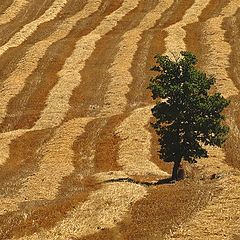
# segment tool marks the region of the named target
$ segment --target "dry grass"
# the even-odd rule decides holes
[[[132,10],[138,5],[138,0],[132,1],[124,1],[121,7],[106,17],[104,19],[96,29],[95,29],[89,34],[83,37],[77,42],[74,50],[71,56],[67,58],[63,67],[59,73],[58,71],[59,80],[58,82],[51,91],[47,100],[47,104],[35,126],[39,128],[51,127],[58,126],[62,122],[66,115],[69,108],[69,101],[73,91],[81,82],[81,76],[80,72],[84,67],[88,58],[90,57],[94,50],[96,45],[96,42],[101,39],[101,37],[111,31],[124,16]]]
[[[126,183],[116,183],[112,184],[107,184],[97,191],[91,194],[88,201],[78,207],[76,211],[70,212],[68,217],[47,233],[46,231],[32,236],[21,238],[24,239],[41,239],[45,238],[56,239],[64,239],[67,237],[77,237],[89,235],[99,231],[102,229],[115,227],[118,222],[122,221],[125,217],[131,204],[142,198],[146,194],[146,190],[143,186]],[[121,137],[123,133],[128,134],[129,140],[134,142],[126,142],[126,144],[120,145],[119,160],[124,170],[119,172],[102,173],[94,175],[99,178],[97,179],[100,181],[116,178],[128,176],[128,174],[137,175],[149,175],[153,174],[159,176],[167,175],[151,162],[145,160],[150,158],[150,144],[151,134],[146,130],[142,130],[149,119],[149,107],[144,108],[136,111],[134,114],[127,118],[126,120],[118,130],[122,132]],[[139,157],[142,157],[142,160],[134,163],[131,159],[132,154],[139,148],[139,144],[135,144],[136,141],[141,141],[141,144],[145,143],[149,145],[148,147],[144,145],[141,149],[145,152],[139,153]],[[128,122],[135,125],[132,129],[137,129],[129,135],[128,130],[124,130],[124,126],[129,127]],[[144,168],[140,169],[136,167],[144,164]],[[148,172],[146,173],[147,166],[149,166]],[[142,127],[137,125],[142,123]],[[145,119],[141,117],[145,115]],[[145,139],[144,143],[142,139]]]
[[[10,149],[10,145],[13,140],[19,137],[24,134],[28,130],[18,130],[16,131],[8,132],[0,135],[0,150],[1,154],[0,159],[0,165],[2,165],[6,163],[8,158],[9,158]]]
[[[219,195],[214,196],[207,206],[202,210],[197,212],[195,216],[184,223],[169,239],[231,239],[239,235],[240,215],[240,207],[239,209],[240,195],[239,190],[240,172],[234,169],[225,163],[225,153],[219,149],[209,148],[210,158],[201,161],[198,165],[203,174],[202,178],[208,178],[213,174],[221,180],[216,180],[216,189],[220,190]],[[228,69],[230,64],[229,61],[229,56],[231,52],[231,47],[229,43],[225,42],[225,30],[222,29],[222,24],[225,17],[229,17],[236,13],[238,6],[238,1],[230,1],[222,10],[219,16],[210,19],[204,24],[203,31],[203,43],[207,45],[209,51],[206,55],[210,62],[204,64],[204,69],[213,74],[219,79],[217,82],[217,89],[226,97],[228,97],[238,93],[229,76]],[[237,164],[236,158],[237,154],[236,147],[233,139],[238,139],[238,129],[236,123],[236,118],[233,113],[228,114],[228,119],[227,121],[231,128],[231,138],[227,143],[233,151],[228,157],[235,156],[231,159],[227,159],[227,162],[233,161]]]
[[[231,101],[230,105],[228,108],[226,112],[227,118],[226,122],[230,128],[230,130],[228,138],[226,142],[225,141],[224,149],[226,153],[226,162],[231,166],[240,170],[240,158],[239,160],[240,152],[239,144],[240,140],[240,130],[239,132],[240,127],[239,116],[240,118],[239,109],[240,109],[239,98],[238,96],[230,97]]]
[[[111,228],[124,219],[132,204],[142,198],[146,195],[146,191],[144,187],[127,183],[116,183],[112,184],[108,184],[104,186],[100,189],[94,192],[89,196],[87,201],[75,208],[73,211],[69,212],[67,217],[61,222],[48,232],[41,232],[28,237],[23,237],[19,239],[25,240],[43,239],[62,240],[69,239],[79,237],[83,237],[100,231],[106,228]]]
[[[229,175],[222,178],[218,183],[218,188],[222,189],[221,193],[215,197],[213,197],[209,204],[201,211],[197,212],[193,219],[191,219],[181,226],[173,235],[171,239],[209,239],[219,240],[224,239],[230,239],[235,234],[239,235],[240,233],[239,227],[240,223],[240,208],[239,204],[240,200],[240,176],[239,171],[238,173]]]
[[[30,235],[36,232],[42,231],[44,229],[48,229],[55,226],[57,222],[58,222],[64,219],[70,211],[72,211],[80,204],[87,200],[88,194],[90,192],[96,191],[99,186],[95,185],[95,181],[91,178],[85,178],[83,183],[79,181],[75,181],[75,185],[79,187],[79,191],[77,191],[73,194],[68,196],[63,194],[53,201],[30,202],[30,204],[22,205],[20,210],[16,212],[12,212],[8,213],[3,216],[0,216],[0,239],[10,239],[17,238],[21,237],[25,235]],[[84,187],[84,191],[81,191],[82,183]]]
[[[173,185],[163,185],[146,188],[141,185],[127,182],[99,183],[111,179],[125,178],[130,176],[140,181],[160,178],[167,175],[162,169],[169,171],[169,167],[162,163],[158,164],[153,155],[152,136],[147,126],[150,118],[150,106],[129,111],[118,117],[112,122],[108,119],[90,119],[78,118],[62,124],[70,107],[69,100],[75,88],[82,81],[80,73],[96,48],[99,40],[117,26],[118,22],[138,6],[140,1],[125,0],[120,8],[107,16],[96,29],[78,41],[72,54],[66,61],[62,70],[58,72],[59,81],[50,93],[46,107],[33,130],[58,126],[50,141],[43,143],[41,153],[43,157],[39,163],[39,170],[26,178],[23,187],[15,197],[2,199],[1,207],[11,210],[0,218],[0,238],[5,239],[48,239],[132,239],[152,240],[162,239],[166,236],[173,239],[231,239],[235,239],[239,234],[240,217],[239,201],[240,178],[239,173],[225,163],[225,153],[214,148],[210,148],[210,158],[201,162],[197,166],[202,174],[194,179],[189,179]],[[166,0],[166,7],[159,4],[149,12],[137,27],[127,32],[118,46],[119,50],[112,66],[112,76],[117,78],[109,86],[116,89],[106,96],[102,114],[110,112],[110,115],[123,112],[127,104],[126,94],[134,77],[130,73],[131,64],[137,51],[143,32],[153,27],[160,17],[159,11],[164,11],[172,2]],[[229,43],[223,43],[225,31],[221,27],[223,18],[236,12],[237,0],[232,0],[223,10],[220,16],[209,20],[204,26],[205,43],[210,46],[211,61],[215,60],[214,70],[219,78],[224,77],[226,81],[224,95],[238,92],[232,86],[226,70],[229,65],[228,56],[230,52]],[[31,74],[39,60],[51,44],[67,35],[79,18],[88,16],[99,7],[100,1],[88,2],[83,11],[66,20],[56,31],[47,38],[30,48],[34,56],[32,65],[26,63],[31,62],[30,50],[28,59],[23,59],[21,64],[28,64],[31,68],[24,68],[24,79],[12,78],[12,83],[23,80]],[[166,29],[169,35],[166,39],[167,51],[185,50],[185,26],[196,22],[210,1],[200,0],[194,2],[180,21]],[[2,135],[2,164],[7,160],[10,142],[23,133],[20,130]],[[238,117],[231,108],[230,115],[235,117],[229,119],[232,140],[238,141]],[[17,90],[6,84],[5,93],[11,98],[17,94]],[[21,44],[29,36],[23,30],[13,36],[23,33],[23,38],[14,42]],[[90,182],[91,187],[86,187],[84,182],[88,177],[86,173],[95,177]],[[121,87],[117,82],[121,80],[114,72],[120,73],[124,78]],[[238,154],[237,144],[232,144],[232,154]],[[38,28],[34,20],[32,25],[27,25],[34,31]],[[86,131],[90,127],[94,128],[88,132],[93,135],[88,138]],[[90,168],[85,170],[79,167],[81,164]],[[209,180],[213,174],[216,174],[216,179]],[[87,141],[83,145],[79,141]],[[105,139],[96,141],[101,137]]]
[[[122,140],[120,144],[119,151],[119,156],[118,163],[127,174],[132,175],[155,176],[159,178],[169,176],[167,173],[158,168],[159,167],[150,161],[151,157],[151,134],[145,127],[149,122],[151,115],[150,107],[141,108],[136,110],[127,118],[120,125],[117,129],[117,134]]]
[[[120,226],[120,231],[123,237],[119,239],[145,240],[155,240],[164,239],[164,237],[176,229],[197,211],[204,207],[211,195],[212,187],[211,183],[194,180],[191,179],[171,185],[162,185],[150,188],[148,196],[134,205],[129,217]]]
[[[0,19],[0,25],[2,25],[8,23],[15,18],[20,11],[26,7],[29,2],[28,0],[14,0],[13,2],[5,11],[1,16]]]
[[[239,96],[234,96],[230,97],[231,102],[229,107],[227,109],[226,113],[227,119],[227,123],[230,127],[230,132],[224,148],[226,152],[226,159],[227,163],[235,168],[240,169],[240,158],[239,160],[240,151],[239,145],[240,139],[240,135],[239,131],[240,127],[240,113],[239,111],[240,107],[239,105],[240,101]],[[239,49],[240,33],[239,25],[240,21],[240,11],[239,9],[235,15],[225,19],[223,26],[226,31],[225,34],[225,38],[231,45],[230,66],[228,70],[229,74],[231,78],[234,82],[235,86],[239,89],[240,85],[240,80],[239,76],[240,70],[240,47]]]
[[[48,48],[56,42],[66,37],[70,32],[79,20],[87,17],[97,10],[102,1],[89,1],[83,10],[74,15],[68,18],[60,25],[57,28],[50,36],[41,41],[39,41],[29,48],[25,55],[19,62],[16,68],[7,79],[4,80],[2,92],[0,114],[0,122],[2,122],[7,113],[7,108],[11,99],[13,98],[22,91],[25,85],[27,78],[38,68],[38,64],[40,60],[44,57]]]
[[[126,32],[123,36],[121,41],[118,46],[119,49],[110,69],[107,71],[110,73],[111,79],[110,83],[109,83],[107,92],[104,98],[104,104],[103,108],[100,113],[100,116],[109,116],[119,114],[125,110],[127,106],[127,101],[126,94],[128,94],[130,90],[129,87],[133,80],[133,77],[130,71],[132,64],[133,59],[136,52],[138,48],[138,43],[141,39],[141,34],[145,31],[153,27],[157,21],[161,18],[163,13],[173,4],[173,1],[161,1],[153,10],[149,11],[141,21],[138,26]]]
[[[198,18],[201,14],[202,12],[209,3],[210,0],[202,0],[200,1],[195,1],[192,6],[188,9],[187,10],[185,14],[181,20],[165,29],[166,32],[167,30],[168,35],[165,40],[165,46],[167,50],[166,53],[170,56],[174,55],[178,56],[179,52],[182,51],[186,50],[186,46],[184,40],[186,36],[186,32],[184,29],[185,25],[191,24],[195,22],[198,22]]]
[[[64,124],[59,128],[56,131],[53,137],[46,143],[40,148],[43,150],[39,150],[42,157],[39,163],[39,170],[32,175],[27,177],[24,181],[23,187],[20,190],[17,196],[9,198],[1,198],[1,204],[0,215],[6,212],[15,211],[17,210],[20,203],[22,202],[26,203],[30,201],[37,200],[53,200],[56,196],[58,192],[58,188],[63,178],[69,175],[73,172],[74,168],[72,161],[74,153],[72,149],[73,144],[77,137],[83,133],[84,133],[84,128],[91,119],[74,119]]]
[[[227,69],[228,69],[230,65],[229,58],[231,51],[231,47],[229,43],[225,41],[225,34],[226,30],[223,29],[222,26],[224,18],[229,17],[235,14],[239,7],[239,0],[234,0],[229,2],[229,4],[225,7],[223,9],[218,17],[212,18],[205,22],[202,30],[204,36],[202,40],[207,47],[209,52],[205,56],[208,60],[208,64],[203,68],[207,73],[216,76],[217,80],[216,87],[218,91],[222,93],[223,96],[227,98],[234,95],[238,95],[238,89],[234,85],[232,81],[229,76]]]
[[[53,19],[59,14],[67,2],[67,0],[55,0],[51,6],[46,10],[44,14],[37,19],[27,24],[19,31],[6,43],[2,46],[0,48],[0,56],[10,48],[16,47],[23,43],[30,36],[36,31],[39,25],[52,20]]]
[[[240,172],[227,165],[225,161],[225,154],[221,149],[208,146],[209,158],[201,160],[197,165],[201,172],[201,179],[211,179],[212,177],[216,178],[215,183],[215,191],[220,192],[214,196],[213,196],[205,208],[195,213],[193,217],[187,220],[179,226],[177,230],[169,235],[167,239],[208,239],[228,239],[235,234],[239,235],[240,215],[240,208],[239,204],[240,200]]]

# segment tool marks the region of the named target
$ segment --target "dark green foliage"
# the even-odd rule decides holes
[[[160,150],[160,156],[165,162],[173,161],[179,165],[182,159],[191,162],[195,162],[197,158],[207,157],[207,152],[203,145],[221,146],[224,142],[228,131],[228,127],[222,124],[224,117],[221,113],[229,103],[220,93],[209,95],[209,90],[216,80],[213,76],[208,76],[203,72],[195,68],[197,61],[196,57],[191,52],[181,52],[181,56],[178,60],[173,61],[167,56],[156,55],[156,65],[151,69],[159,74],[150,80],[149,88],[152,92],[152,96],[157,102],[155,106],[151,111],[156,120],[152,125],[159,136]],[[163,99],[166,101],[160,102],[159,99]]]

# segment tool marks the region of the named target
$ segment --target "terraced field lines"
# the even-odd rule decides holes
[[[63,177],[70,175],[74,168],[72,163],[72,159],[74,155],[74,152],[72,148],[74,142],[78,136],[84,133],[84,129],[88,122],[93,119],[87,118],[80,118],[78,119],[74,119],[70,121],[65,123],[57,129],[52,139],[42,146],[42,153],[43,157],[40,162],[39,170],[34,176],[29,178],[25,186],[20,195],[26,198],[35,199],[54,199],[58,191],[58,187]]]
[[[114,227],[125,218],[132,205],[137,201],[143,198],[147,194],[146,190],[143,186],[135,185],[128,183],[112,183],[104,186],[100,189],[96,191],[89,196],[87,201],[77,207],[71,213],[70,211],[68,215],[63,221],[56,225],[53,229],[48,232],[44,232],[36,233],[33,235],[20,238],[22,240],[48,239],[55,240],[61,240],[79,238],[84,237],[91,234],[97,233],[103,229],[110,228]]]
[[[210,1],[211,0],[198,0],[200,1],[195,1],[193,5],[187,10],[181,21],[178,22],[170,26],[166,29],[168,35],[165,40],[165,46],[167,50],[166,53],[167,55],[172,56],[172,54],[178,56],[179,52],[182,51],[186,50],[186,46],[184,40],[186,36],[186,30],[185,32],[184,28],[186,25],[194,23],[198,21],[198,18],[201,14],[204,8],[206,8]]]
[[[19,203],[28,201],[39,200],[53,200],[58,192],[58,188],[63,178],[71,174],[74,169],[73,165],[72,160],[74,156],[74,152],[72,148],[75,140],[79,136],[84,133],[84,127],[93,119],[87,118],[81,118],[77,119],[74,119],[68,122],[67,122],[57,129],[53,137],[48,142],[43,145],[39,151],[39,153],[43,156],[39,163],[39,170],[34,174],[26,178],[22,188],[19,192],[18,196],[11,198],[1,198],[1,206],[0,213],[4,213],[7,209],[9,211],[17,209]]]
[[[21,11],[29,2],[29,0],[14,0],[13,2],[5,11],[0,17],[0,25],[2,25],[7,23],[14,19],[17,15],[17,14],[21,12]]]
[[[205,238],[218,240],[234,238],[233,234],[240,234],[239,228],[240,220],[240,209],[239,205],[240,197],[240,171],[235,171],[224,162],[225,156],[222,150],[214,148],[216,149],[210,149],[210,158],[207,162],[201,161],[199,165],[204,173],[208,176],[217,172],[223,177],[218,183],[219,188],[222,190],[219,196],[215,197],[204,210],[198,212],[194,218],[187,222],[168,239],[205,239]],[[207,45],[208,48],[204,56],[209,61],[203,66],[205,71],[216,76],[217,80],[216,87],[226,98],[239,93],[237,89],[234,85],[229,76],[227,70],[230,65],[229,60],[229,56],[231,52],[231,47],[229,43],[225,42],[225,30],[222,29],[222,25],[225,18],[233,16],[239,8],[239,1],[229,1],[228,5],[224,7],[219,16],[210,19],[205,22],[203,26],[203,35],[202,42]]]
[[[37,19],[27,24],[18,32],[5,44],[0,47],[0,56],[4,53],[10,48],[16,47],[23,43],[24,41],[36,31],[39,25],[52,20],[61,12],[62,8],[66,5],[67,1],[68,0],[55,0],[51,6],[46,10],[44,14]]]
[[[100,189],[92,193],[89,197],[87,201],[75,208],[75,210],[68,213],[68,216],[61,222],[48,232],[42,231],[31,236],[20,238],[23,239],[63,239],[78,238],[93,234],[106,228],[113,228],[126,217],[130,207],[132,204],[146,196],[147,192],[143,186],[127,183],[111,183],[105,185]],[[151,175],[157,176],[159,177],[168,176],[165,172],[161,171],[158,167],[146,159],[150,159],[150,142],[151,134],[143,127],[148,123],[150,112],[150,107],[146,107],[144,108],[135,110],[130,116],[126,118],[116,131],[123,139],[119,151],[119,162],[123,169],[123,171],[112,173],[107,177],[128,176],[124,174]],[[106,180],[108,179],[100,173],[95,175],[95,177],[100,177],[99,181]],[[138,151],[139,159],[133,159],[133,153],[135,157],[136,150]]]
[[[217,171],[224,177],[218,182],[218,185],[222,190],[219,196],[215,197],[205,209],[197,213],[194,218],[182,226],[180,230],[175,233],[172,239],[201,239],[206,238],[219,240],[234,238],[234,234],[239,235],[240,215],[240,209],[239,205],[240,199],[240,171],[235,171],[224,162],[225,157],[223,151],[216,149],[214,154],[216,157],[209,160],[203,168],[207,170],[208,175]],[[225,18],[233,16],[239,8],[239,1],[230,1],[226,7],[221,12],[219,16],[207,20],[203,27],[204,38],[202,39],[204,44],[206,44],[208,48],[204,56],[208,60],[207,64],[202,67],[210,74],[214,74],[217,79],[217,88],[226,98],[239,93],[237,89],[234,85],[229,76],[227,70],[230,66],[229,57],[231,50],[231,45],[224,40],[225,30],[222,29],[222,25]]]
[[[207,46],[208,50],[204,56],[208,61],[206,66],[204,66],[205,72],[206,70],[208,74],[212,74],[217,77],[217,81],[216,86],[217,88],[226,98],[239,93],[237,89],[234,85],[228,74],[227,70],[230,66],[229,57],[231,53],[231,47],[229,43],[225,41],[225,37],[224,37],[226,30],[223,29],[222,26],[224,18],[231,17],[236,13],[240,6],[239,0],[232,0],[222,11],[219,16],[210,19],[204,23],[203,30],[204,36],[202,40]]]
[[[151,115],[151,107],[152,106],[148,107],[136,109],[130,116],[123,121],[121,125],[117,128],[116,132],[122,140],[120,144],[118,164],[122,167],[123,171],[129,175],[133,175],[154,176],[164,177],[169,176],[166,172],[162,171],[157,165],[150,161],[151,157],[151,150],[150,152],[151,144],[151,134],[145,127],[149,122]]]
[[[82,19],[87,17],[97,10],[101,3],[101,1],[91,0],[87,4],[82,11],[78,12],[78,13],[71,17],[66,19],[60,26],[58,26],[57,30],[53,33],[47,38],[33,45],[27,52],[25,56],[21,59],[16,68],[6,80],[4,81],[2,90],[1,91],[0,118],[0,123],[2,122],[7,113],[7,106],[10,100],[14,97],[21,92],[25,85],[25,81],[33,72],[33,71],[37,69],[39,60],[43,58],[47,50],[51,45],[67,36],[78,21]]]
[[[108,88],[104,101],[104,106],[99,116],[109,116],[117,114],[123,112],[126,106],[127,102],[126,94],[129,92],[129,85],[133,82],[133,77],[130,72],[131,65],[138,46],[137,44],[141,39],[141,34],[145,31],[153,27],[159,18],[161,18],[161,14],[165,11],[172,5],[174,1],[162,1],[151,11],[145,16],[137,27],[125,33],[119,45],[119,51],[113,62],[109,72],[112,77],[111,81]]]
[[[83,37],[78,41],[72,54],[66,61],[61,71],[58,72],[59,80],[55,86],[50,93],[45,108],[42,112],[40,119],[36,123],[35,128],[42,128],[58,126],[64,119],[69,108],[69,100],[72,94],[72,91],[80,84],[81,80],[81,76],[79,72],[84,68],[86,61],[91,55],[95,49],[96,43],[101,37],[111,31],[125,15],[135,8],[136,8],[139,2],[138,0],[125,0],[120,8],[115,11],[106,17],[104,19],[97,28],[87,35]]]

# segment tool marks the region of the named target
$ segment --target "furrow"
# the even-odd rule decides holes
[[[39,170],[34,176],[29,178],[26,183],[25,187],[27,191],[21,189],[21,194],[30,199],[54,199],[55,196],[58,190],[57,189],[63,177],[71,174],[74,169],[72,164],[72,160],[74,153],[72,149],[73,144],[77,137],[84,133],[84,129],[87,123],[93,119],[87,118],[82,118],[78,119],[74,119],[70,121],[65,123],[60,127],[56,131],[52,139],[42,146],[42,153],[43,157],[40,162]],[[49,186],[51,186],[51,191],[49,191]],[[33,192],[30,190],[32,188]]]
[[[224,36],[226,32],[222,27],[224,19],[232,16],[236,13],[239,8],[239,0],[234,0],[229,2],[229,4],[225,7],[224,7],[219,16],[210,19],[205,22],[203,26],[202,31],[203,35],[202,40],[205,46],[207,46],[208,51],[205,52],[204,57],[206,59],[208,59],[207,63],[204,67],[204,70],[209,74],[216,76],[217,80],[216,86],[217,90],[221,92],[223,96],[227,98],[234,95],[237,95],[239,92],[230,78],[227,70],[230,66],[229,57],[231,53],[231,47],[229,43],[225,41],[225,37]]]
[[[230,67],[228,68],[229,74],[235,85],[239,90],[240,88],[240,44],[239,46],[240,40],[239,38],[240,34],[239,24],[240,20],[240,8],[239,8],[236,14],[230,17],[225,19],[223,25],[222,25],[225,30],[226,30],[225,35],[225,41],[229,43],[231,47],[231,54],[229,58]]]
[[[101,1],[89,1],[82,11],[78,12],[78,13],[71,17],[66,19],[60,26],[58,26],[57,30],[44,40],[38,42],[31,47],[29,49],[26,54],[19,62],[16,69],[12,72],[10,76],[4,81],[3,86],[1,90],[1,95],[2,95],[1,99],[0,110],[0,123],[2,122],[7,113],[7,107],[10,100],[22,91],[25,85],[26,79],[38,68],[38,63],[44,56],[49,47],[56,42],[66,37],[77,23],[80,20],[89,16],[99,8]]]
[[[31,128],[40,117],[41,113],[45,107],[45,103],[51,90],[58,82],[58,76],[57,74],[62,68],[66,59],[70,56],[74,50],[76,42],[82,37],[85,36],[98,26],[101,21],[108,15],[120,7],[123,0],[118,1],[113,3],[111,0],[106,0],[101,3],[98,9],[88,17],[78,21],[70,33],[64,38],[49,47],[44,56],[39,62],[37,68],[26,80],[24,88],[19,94],[9,101],[7,108],[7,115],[2,124],[2,131],[6,131],[9,127],[12,130],[22,128]],[[74,115],[74,117],[68,119],[87,116]],[[65,7],[65,11],[69,8]]]
[[[39,25],[52,20],[53,19],[61,12],[62,8],[66,5],[67,1],[68,0],[55,0],[51,6],[45,11],[43,15],[42,15],[37,19],[27,24],[18,32],[13,36],[11,38],[9,41],[0,47],[0,56],[8,50],[8,49],[16,47],[23,43],[30,36],[36,31]]]
[[[2,103],[1,108],[4,104],[6,105],[13,95],[18,92],[22,89],[24,84],[23,80],[28,77],[35,67],[37,67],[37,62],[47,49],[47,47],[60,39],[65,37],[71,30],[74,25],[78,21],[82,18],[89,16],[93,12],[97,10],[99,2],[94,1],[90,1],[83,10],[79,12],[75,15],[67,19],[66,22],[62,23],[54,33],[46,39],[38,43],[32,47],[30,49],[25,57],[21,62],[18,67],[7,81],[6,81],[10,87],[11,85],[11,89],[6,88],[3,92]],[[16,130],[18,131],[13,131],[5,134],[1,134],[1,154],[2,152],[0,164],[5,164],[9,157],[10,145],[12,141],[24,134],[28,130]],[[18,86],[16,80],[19,76],[20,77]],[[5,114],[5,110],[4,112],[2,108],[2,118]]]
[[[11,141],[10,138],[6,143],[6,141],[2,143],[4,144],[2,148],[6,149],[5,150],[5,154],[6,155],[2,156],[2,161],[6,162],[7,158],[8,158],[8,154],[10,150],[9,151],[10,146],[9,146],[12,140],[15,140],[14,137],[11,137]],[[100,12],[100,14],[103,10],[105,15],[106,14],[114,7],[115,9],[117,5],[113,4],[113,6],[108,8],[106,7],[109,5],[105,4],[103,5],[106,5],[101,7],[103,8]],[[93,9],[97,7],[95,6],[99,3],[89,1],[91,2],[85,7],[86,11],[88,9],[94,10]],[[16,116],[12,119],[10,119],[9,124],[6,125],[6,128],[9,125],[11,125],[11,122],[14,122],[17,116]],[[104,18],[99,16],[97,19],[98,20]],[[76,36],[74,35],[70,37],[73,38]],[[72,17],[72,18],[76,19],[76,16]],[[94,16],[94,20],[96,20],[96,16]],[[28,119],[24,120],[22,121],[28,121]],[[34,130],[34,128],[32,129],[30,129],[30,131]],[[106,10],[106,11],[103,9],[107,8]],[[34,105],[35,109],[37,108]],[[16,109],[19,109],[17,106]],[[14,130],[12,133],[15,132]],[[46,89],[46,84],[45,87]],[[37,103],[39,102],[34,102]],[[93,20],[92,18],[91,20]],[[66,29],[65,27],[64,29]],[[80,13],[79,14],[80,16]],[[49,83],[49,80],[48,81]],[[19,135],[18,136],[19,138]]]
[[[68,122],[67,122],[57,129],[53,137],[46,143],[42,146],[38,153],[43,156],[39,163],[39,170],[32,175],[27,177],[24,181],[23,186],[20,190],[16,197],[10,198],[1,198],[1,206],[0,213],[2,214],[7,211],[13,211],[18,209],[18,205],[23,202],[26,203],[30,201],[39,200],[53,200],[58,192],[58,189],[63,178],[69,175],[73,172],[74,168],[72,161],[74,154],[72,147],[77,137],[84,133],[84,129],[88,122],[93,119],[87,118],[80,118],[78,119],[74,119]]]
[[[50,93],[46,103],[46,107],[42,112],[40,119],[36,122],[35,127],[37,128],[41,128],[57,126],[63,121],[69,108],[69,100],[72,94],[72,91],[80,84],[81,80],[81,76],[79,73],[84,67],[87,59],[90,57],[94,50],[97,42],[104,35],[111,31],[126,14],[132,10],[137,7],[139,1],[137,0],[132,1],[126,0],[119,9],[115,11],[104,19],[96,29],[86,36],[82,37],[77,43],[74,50],[73,54],[67,59],[61,71],[58,72],[59,80],[55,86]]]
[[[126,112],[130,111],[138,107],[145,106],[153,102],[150,96],[150,91],[146,90],[149,83],[149,76],[153,75],[150,69],[151,66],[155,65],[155,61],[154,57],[157,53],[162,54],[166,51],[164,43],[164,40],[168,34],[163,30],[167,27],[174,24],[182,19],[186,11],[193,3],[193,1],[185,0],[180,1],[175,1],[173,5],[162,14],[162,18],[157,22],[153,28],[151,28],[143,33],[141,41],[138,44],[138,49],[134,56],[134,57],[130,71],[133,77],[133,80],[129,87],[131,90],[127,95],[128,102]],[[157,164],[163,171],[171,172],[171,164],[165,164],[159,157],[158,150],[159,152],[159,144],[157,138],[157,136],[149,124],[149,130],[152,134],[151,145],[151,161]],[[134,230],[135,226],[132,227]]]
[[[99,131],[98,138],[95,139],[95,146],[94,163],[95,173],[117,171],[121,169],[119,165],[117,160],[119,156],[119,145],[121,141],[120,136],[119,136],[115,133],[116,131],[117,126],[122,122],[125,117],[124,115],[118,116],[120,115],[116,115],[109,118],[106,118],[106,121],[102,121],[101,117],[100,119],[102,124],[99,127]],[[90,131],[89,132],[93,130],[93,126]],[[95,128],[94,131],[95,133]]]
[[[172,25],[181,20],[185,13],[188,8],[192,6],[193,1],[185,0],[181,0],[173,3],[162,15],[162,16],[156,23],[153,27],[143,32],[141,39],[138,43],[138,48],[133,58],[132,65],[130,70],[133,80],[129,86],[131,90],[126,95],[128,100],[127,109],[125,110],[129,111],[140,106],[146,105],[151,102],[150,93],[147,88],[149,81],[149,76],[153,74],[150,70],[151,66],[155,65],[155,61],[154,57],[157,53],[162,54],[166,51],[164,41],[167,35],[167,32],[163,30],[171,25]]]
[[[16,17],[19,12],[28,4],[29,0],[14,0],[14,1],[5,11],[0,17],[0,25],[1,25],[5,24],[9,22]]]
[[[209,4],[210,0],[198,0],[200,1],[195,1],[193,5],[187,10],[182,20],[168,27],[165,31],[167,31],[168,35],[165,40],[165,44],[166,50],[167,48],[166,54],[171,56],[176,57],[178,56],[180,51],[182,51],[186,50],[186,45],[184,40],[186,36],[186,32],[184,29],[184,27],[195,22],[198,22],[200,16],[202,12],[207,6]]]
[[[2,67],[0,85],[1,89],[3,80],[8,78],[13,71],[15,70],[20,59],[23,58],[29,48],[36,43],[46,38],[54,32],[55,32],[58,26],[68,17],[72,16],[82,9],[88,0],[77,1],[77,3],[73,0],[68,0],[67,4],[62,9],[58,15],[53,19],[38,26],[37,31],[34,31],[32,35],[25,40],[22,44],[18,46],[13,48],[9,48],[0,58],[0,64]],[[28,6],[24,9],[18,15],[14,20],[7,24],[0,26],[0,35],[4,36],[4,38],[0,38],[0,46],[5,44],[18,32],[26,25],[37,19],[42,16],[47,9],[50,8],[54,1],[55,0],[44,0],[46,1],[39,0],[35,0],[30,2]]]
[[[156,7],[147,14],[136,28],[125,33],[119,45],[119,51],[113,62],[109,72],[112,78],[107,91],[104,101],[104,106],[99,116],[109,116],[121,113],[125,110],[127,102],[126,94],[129,92],[129,85],[133,81],[133,77],[130,72],[131,65],[134,57],[135,52],[137,51],[138,43],[141,39],[141,34],[148,29],[153,27],[159,18],[161,18],[163,12],[172,5],[174,1],[161,1]]]

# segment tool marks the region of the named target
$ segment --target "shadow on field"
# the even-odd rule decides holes
[[[148,182],[135,180],[131,178],[116,178],[118,179],[113,179],[107,180],[101,183],[119,182],[127,182],[136,184],[144,186],[154,186],[164,184],[172,184],[176,182],[172,180],[172,178],[161,179],[161,180],[153,182]]]

